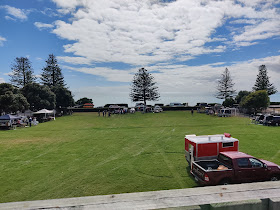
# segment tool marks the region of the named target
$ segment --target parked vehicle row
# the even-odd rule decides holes
[[[254,119],[255,123],[260,124],[266,125],[269,126],[279,126],[280,124],[280,116],[276,116],[268,114],[260,114],[256,115]]]

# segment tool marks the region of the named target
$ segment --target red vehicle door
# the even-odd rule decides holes
[[[235,161],[237,161],[237,164],[238,168],[236,168],[236,177],[238,182],[246,182],[259,181],[263,181],[266,179],[267,173],[267,169],[265,168],[263,163],[257,159],[253,158],[239,158]]]
[[[262,181],[266,180],[267,176],[267,168],[265,168],[263,163],[259,160],[254,158],[249,158],[250,163],[252,167],[252,170],[251,175],[253,180],[251,181]]]
[[[250,163],[249,158],[239,158],[235,160],[237,161],[236,162],[237,166],[235,169],[236,175],[236,181],[239,182],[248,182],[252,181],[252,168]]]

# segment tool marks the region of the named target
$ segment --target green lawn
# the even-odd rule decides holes
[[[178,111],[173,111],[156,114],[140,114],[114,115],[109,118],[98,117],[97,113],[77,113],[73,115],[59,118],[55,121],[40,124],[35,127],[5,131],[0,131],[0,202],[5,202],[46,199],[119,193],[187,188],[196,186],[195,182],[186,169],[187,163],[184,158],[184,135],[189,134],[218,134],[227,132],[240,140],[240,150],[255,156],[280,164],[280,150],[279,141],[280,127],[269,127],[250,124],[249,118],[219,118],[196,113],[192,116],[190,112]]]

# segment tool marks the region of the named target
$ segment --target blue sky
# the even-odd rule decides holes
[[[28,57],[32,64],[35,74],[39,77],[48,55],[52,53],[57,57],[68,87],[73,92],[76,100],[82,97],[92,98],[96,106],[101,106],[107,103],[126,103],[133,105],[129,97],[130,86],[133,76],[139,68],[144,67],[152,73],[159,88],[161,97],[157,103],[168,104],[172,102],[188,103],[193,106],[198,102],[222,102],[215,97],[217,82],[226,67],[230,70],[237,91],[244,90],[251,90],[258,73],[258,66],[263,64],[267,66],[270,81],[280,92],[280,0],[227,0],[223,1],[209,0],[182,0],[172,1],[150,0],[96,0],[92,1],[84,0],[0,0],[0,82],[10,82],[11,65],[16,57]],[[280,101],[280,93],[271,96],[271,101]]]

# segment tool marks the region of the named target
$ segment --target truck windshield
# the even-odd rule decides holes
[[[226,165],[230,167],[232,167],[232,159],[222,154],[219,154],[218,156],[218,160]]]

